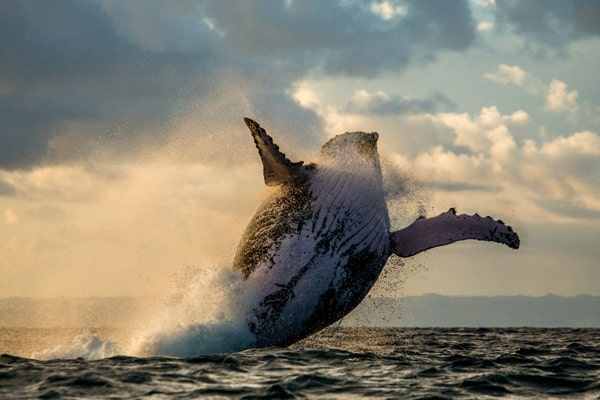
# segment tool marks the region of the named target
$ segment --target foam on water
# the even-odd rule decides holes
[[[92,334],[77,335],[70,344],[61,345],[32,354],[33,359],[68,359],[81,358],[90,360],[122,355],[147,357],[156,355],[185,357],[238,351],[250,347],[255,339],[248,327],[246,317],[250,309],[258,303],[253,286],[244,280],[242,275],[224,266],[207,265],[201,268],[186,267],[181,270],[175,282],[175,288],[143,330],[136,331],[128,342],[117,343]]]
[[[32,354],[31,358],[43,360],[56,359],[73,359],[80,358],[89,360],[94,359],[100,359],[114,356],[119,354],[117,343],[103,339],[95,335],[89,334],[75,336],[70,344],[61,345]]]

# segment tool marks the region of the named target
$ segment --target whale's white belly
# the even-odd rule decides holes
[[[278,345],[292,342],[336,321],[356,306],[371,288],[389,255],[389,219],[380,181],[368,175],[321,166],[308,181],[303,183],[307,190],[298,191],[310,196],[299,195],[300,201],[309,201],[311,205],[289,203],[286,209],[278,209],[278,218],[286,219],[286,213],[293,214],[304,209],[301,220],[294,214],[289,221],[291,225],[283,236],[277,236],[280,230],[251,224],[250,229],[262,230],[266,235],[251,240],[262,240],[261,247],[268,243],[267,254],[248,277],[257,284],[261,301],[251,320],[259,341],[268,339]],[[273,200],[266,203],[263,208],[280,207],[280,202]],[[278,196],[290,196],[284,189]]]

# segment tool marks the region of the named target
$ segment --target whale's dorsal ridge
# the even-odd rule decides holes
[[[255,121],[249,118],[244,118],[244,121],[250,130],[262,161],[265,184],[268,186],[273,186],[294,181],[305,176],[307,172],[312,166],[304,166],[304,161],[294,162],[290,161],[283,152],[279,151],[279,147],[260,125]]]

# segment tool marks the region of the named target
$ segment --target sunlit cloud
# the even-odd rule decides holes
[[[518,66],[512,66],[504,64],[500,64],[494,72],[484,74],[484,77],[489,80],[501,84],[510,84],[522,88],[532,94],[538,94],[544,91],[542,83],[535,77]]]
[[[471,150],[471,154],[456,154],[452,150],[437,147],[418,156],[415,160],[419,171],[427,171],[426,175],[438,182],[448,182],[477,184],[483,186],[502,187],[504,191],[511,191],[515,200],[521,196],[521,201],[532,201],[539,209],[544,209],[547,197],[563,201],[565,206],[562,210],[545,209],[559,219],[566,218],[578,219],[577,213],[569,214],[570,205],[575,209],[588,206],[590,213],[599,212],[598,202],[590,200],[598,197],[600,193],[595,180],[600,168],[595,160],[598,155],[598,134],[591,132],[581,132],[547,141],[539,148],[531,139],[519,146],[510,130],[510,123],[504,122],[515,120],[511,115],[500,116],[496,111],[482,110],[481,114],[475,118],[470,118],[463,115],[442,115],[432,118],[439,118],[451,127],[456,135],[455,144],[466,146]],[[532,218],[524,213],[520,218]],[[491,113],[492,117],[486,116]]]
[[[419,112],[414,109],[405,115],[401,112],[382,113],[375,110],[391,105],[395,107],[408,100],[379,91],[357,90],[352,94],[345,107],[324,107],[315,93],[310,91],[307,86],[297,92],[298,98],[311,99],[303,101],[304,106],[315,108],[328,123],[330,129],[336,128],[339,132],[358,126],[379,130],[383,143],[394,143],[393,147],[386,146],[383,151],[401,167],[413,171],[420,179],[433,185],[442,193],[449,192],[463,203],[477,208],[477,200],[470,193],[477,192],[477,199],[499,215],[508,204],[513,204],[518,210],[518,217],[524,220],[535,220],[543,216],[556,221],[574,221],[600,212],[596,199],[600,194],[594,178],[600,167],[594,160],[598,146],[598,135],[592,131],[579,132],[554,138],[542,137],[535,140],[517,138],[515,131],[535,131],[531,116],[523,109],[504,114],[495,106],[484,107],[476,114],[449,112]],[[520,68],[504,69],[510,73],[511,82],[522,84],[528,76]],[[550,198],[562,202],[563,206],[559,208],[546,201]],[[418,146],[405,153],[408,139]],[[411,137],[412,129],[417,129],[418,142]],[[424,134],[427,129],[438,132],[429,136]],[[412,126],[411,130],[403,131],[399,126]],[[486,201],[486,192],[494,195]],[[358,110],[370,110],[363,114]]]
[[[560,111],[576,112],[578,108],[577,100],[578,94],[577,90],[569,91],[567,89],[567,85],[563,82],[556,79],[553,79],[548,86],[545,101],[546,99],[545,109],[552,112],[562,112]]]
[[[432,189],[432,207],[441,212],[454,205],[465,212],[479,211],[517,220],[526,228],[541,222],[597,227],[600,220],[599,101],[595,71],[600,33],[595,18],[600,7],[592,2],[421,1],[245,2],[236,7],[221,1],[185,1],[176,3],[61,0],[32,8],[21,2],[0,2],[1,35],[0,47],[11,53],[0,66],[0,226],[0,253],[6,269],[0,270],[1,295],[89,295],[85,282],[97,282],[97,294],[154,293],[182,264],[225,263],[233,255],[239,235],[265,193],[258,156],[242,117],[257,118],[291,159],[309,161],[327,138],[350,130],[379,131],[379,149],[389,168],[398,167]],[[44,9],[52,7],[52,20]]]
[[[466,147],[475,152],[492,152],[496,151],[505,152],[514,147],[514,142],[506,124],[515,124],[520,125],[527,124],[529,120],[527,113],[522,110],[519,110],[510,115],[502,115],[495,106],[483,108],[478,116],[474,118],[467,114],[444,113],[431,117],[440,121],[447,126],[453,129],[456,134],[455,145]]]
[[[406,5],[399,3],[395,1],[375,1],[371,3],[369,7],[370,11],[379,16],[384,20],[389,20],[406,15],[407,11]]]
[[[391,95],[383,91],[371,92],[363,90],[357,90],[349,100],[346,106],[346,111],[351,114],[386,115],[384,114],[397,115],[409,114],[430,113],[434,112],[439,108],[453,108],[453,103],[440,93],[425,99],[420,99]]]
[[[488,32],[494,29],[494,24],[491,22],[485,21],[481,21],[483,22],[478,22],[477,26],[477,30],[481,32]]]
[[[19,220],[18,216],[14,210],[10,208],[4,210],[4,219],[6,224],[14,224],[18,223]]]
[[[545,101],[544,108],[547,111],[556,113],[561,112],[568,112],[573,113],[579,110],[579,106],[577,100],[579,94],[577,90],[568,91],[566,83],[554,78],[550,83],[545,84],[529,73],[517,66],[511,66],[504,64],[500,64],[495,72],[485,73],[484,77],[489,80],[501,84],[511,84],[517,87],[521,88],[534,95],[542,95]]]
[[[551,157],[562,157],[567,156],[570,154],[578,154],[588,156],[600,156],[600,137],[595,133],[588,131],[584,131],[582,132],[578,132],[568,137],[561,136],[550,142],[544,144],[540,150],[544,154],[546,154]]]

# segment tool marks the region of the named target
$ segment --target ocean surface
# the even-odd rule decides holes
[[[13,349],[13,355],[0,355],[0,398],[22,399],[35,398],[96,398],[107,399],[136,398],[165,399],[220,398],[252,399],[261,398],[395,398],[414,399],[499,398],[567,398],[600,399],[600,329],[539,328],[365,328],[332,327],[289,348],[272,348],[190,358],[155,357],[143,358],[119,356],[95,360],[35,360],[23,356],[26,351],[38,351],[58,337],[75,334],[72,330],[24,329],[0,329],[0,350]],[[118,336],[119,332],[107,330],[94,334]]]

